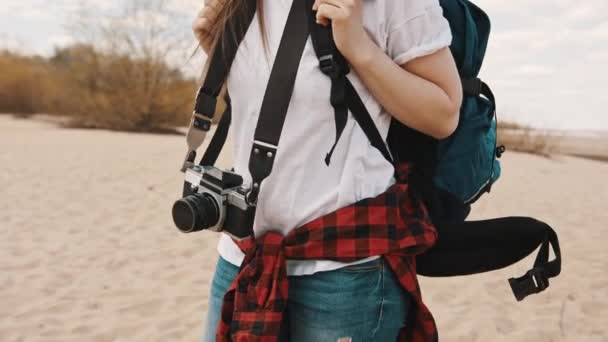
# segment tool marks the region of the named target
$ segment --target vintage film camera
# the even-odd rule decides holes
[[[189,166],[185,171],[185,178],[183,194],[183,198],[175,202],[172,211],[173,220],[178,229],[185,233],[196,232],[206,230],[217,232],[224,232],[237,240],[241,240],[252,235],[255,210],[255,205],[248,202],[247,197],[249,189],[243,186],[243,180],[241,176],[229,171],[224,171],[212,166],[197,166]]]

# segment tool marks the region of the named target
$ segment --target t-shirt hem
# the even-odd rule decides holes
[[[287,260],[287,276],[298,276],[311,275],[320,272],[332,271],[349,266],[367,262],[380,258],[382,256],[372,256],[367,258],[347,263],[338,262],[330,260],[317,259],[311,260]],[[242,252],[229,236],[223,234],[218,243],[217,250],[221,257],[235,266],[240,267],[244,259],[244,255]]]

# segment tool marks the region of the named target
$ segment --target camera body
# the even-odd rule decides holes
[[[255,215],[255,205],[249,203],[247,199],[249,188],[243,186],[243,180],[241,176],[233,172],[221,170],[212,166],[200,166],[196,165],[188,167],[185,171],[185,179],[183,193],[183,198],[175,202],[172,212],[174,221],[179,230],[185,233],[197,232],[203,230],[226,233],[235,239],[241,240],[253,235],[253,223]]]

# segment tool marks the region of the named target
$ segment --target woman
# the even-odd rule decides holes
[[[364,102],[381,134],[386,138],[391,117],[434,138],[446,138],[456,129],[462,96],[460,78],[450,51],[451,31],[437,0],[316,0],[313,8],[317,11],[317,22],[324,26],[331,22],[336,46],[352,66],[352,71],[348,76]],[[382,194],[395,182],[393,166],[370,143],[362,130],[351,117],[333,154],[330,166],[322,161],[335,139],[334,113],[329,100],[331,82],[320,70],[312,44],[308,41],[300,66],[272,174],[264,182],[259,195],[254,231],[257,237],[271,230],[285,234],[312,220],[361,200]],[[324,260],[288,260],[289,303],[285,321],[291,341],[395,341],[412,302],[380,255],[348,263]],[[250,27],[238,52],[227,81],[227,87],[232,100],[233,123],[231,127],[235,170],[251,183],[248,166],[258,114],[292,0],[258,0],[257,24]],[[221,312],[223,297],[239,270],[244,254],[230,238],[223,235],[218,246],[220,257],[213,280],[204,341],[214,341]],[[207,53],[211,51],[223,22],[240,0],[209,0],[193,24],[195,35]]]

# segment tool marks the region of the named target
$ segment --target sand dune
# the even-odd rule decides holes
[[[215,249],[217,236],[211,233],[181,235],[173,226],[168,209],[179,195],[182,179],[178,171],[185,148],[183,137],[62,129],[46,122],[19,120],[0,115],[0,341],[199,341],[202,333],[202,319],[205,314],[210,278],[217,256]],[[514,267],[495,273],[455,279],[422,279],[423,293],[438,322],[442,341],[608,341],[608,209],[607,163],[564,157],[548,159],[523,154],[509,153],[504,156],[504,177],[490,195],[476,206],[474,219],[510,215],[532,215],[553,224],[560,234],[564,257],[563,275],[553,281],[547,292],[517,303],[510,292],[506,279],[521,275],[533,262],[529,259]],[[225,155],[220,163],[227,166],[231,156]]]

